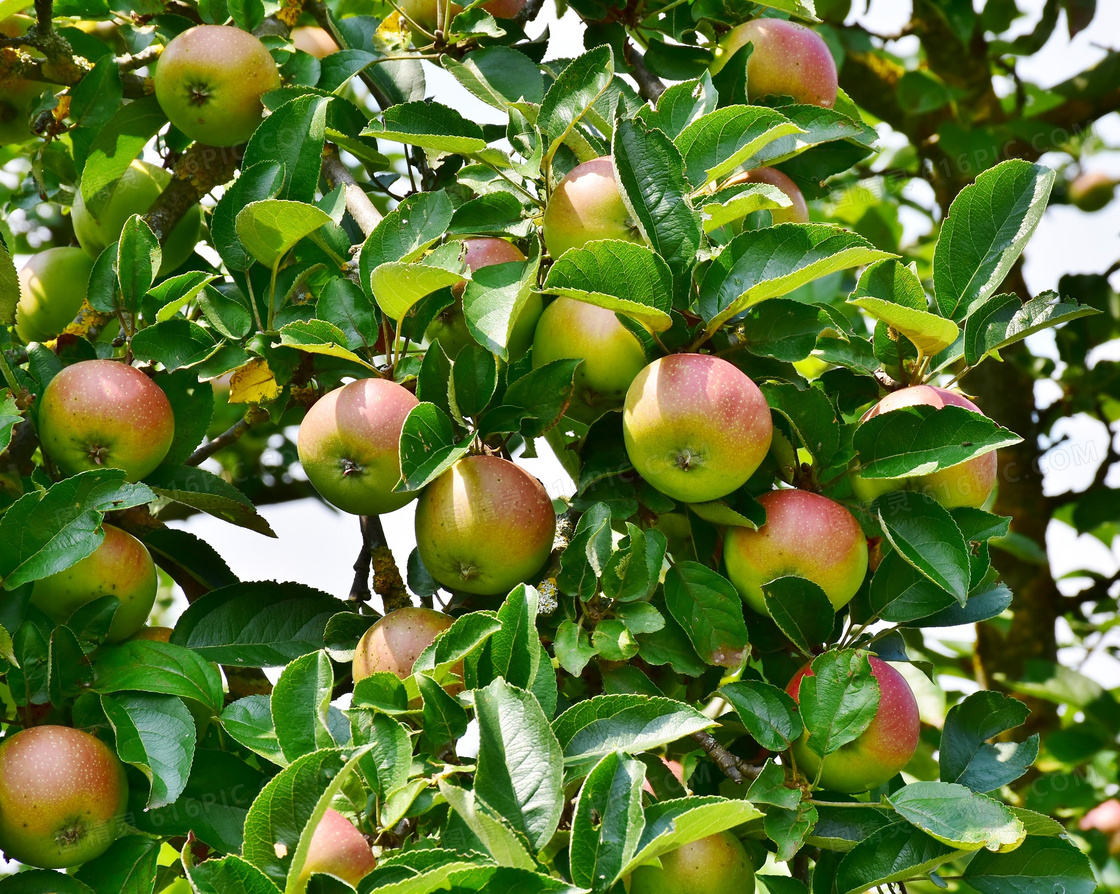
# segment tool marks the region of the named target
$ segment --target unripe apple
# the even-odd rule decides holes
[[[991,451],[965,462],[924,475],[893,479],[878,479],[864,478],[857,474],[852,475],[853,491],[863,502],[869,503],[882,494],[897,490],[913,490],[925,492],[946,508],[967,507],[980,507],[985,503],[995,486],[998,468],[996,451]],[[979,407],[960,394],[936,386],[918,385],[890,393],[864,414],[860,421],[864,422],[881,414],[910,406],[925,405],[936,407],[957,406],[979,413]]]
[[[872,673],[880,688],[880,702],[874,718],[863,734],[822,759],[808,744],[808,731],[792,746],[799,770],[812,781],[820,770],[819,785],[824,788],[847,793],[863,792],[887,782],[906,766],[916,751],[920,732],[920,721],[917,703],[912,691],[901,673],[877,657],[869,656]],[[798,700],[802,678],[812,674],[811,666],[805,665],[786,686],[788,694]]]
[[[621,323],[614,312],[589,303],[561,296],[546,307],[537,325],[533,341],[533,366],[539,367],[556,360],[579,359],[583,361],[575,372],[575,392],[567,413],[573,418],[589,423],[606,411],[621,406],[630,385],[647,362],[644,349],[638,338]]]
[[[737,175],[728,181],[728,185],[743,183],[759,183],[771,185],[779,189],[790,199],[792,204],[788,207],[769,209],[773,224],[788,223],[807,223],[809,219],[808,206],[802,193],[792,179],[782,172],[772,167],[760,167]]]
[[[401,477],[399,446],[405,417],[419,402],[411,392],[391,380],[374,377],[355,381],[329,392],[317,401],[307,413],[300,426],[297,445],[299,457],[310,482],[325,499],[340,509],[358,515],[376,515],[390,512],[407,504],[416,497],[416,493],[394,493],[393,489]]]
[[[79,608],[98,597],[115,596],[122,602],[113,618],[107,641],[119,642],[141,631],[152,609],[158,589],[158,579],[154,563],[146,547],[134,536],[112,525],[104,524],[105,538],[93,553],[68,568],[36,581],[31,600],[57,623],[62,623]]]
[[[613,161],[609,156],[603,156],[575,166],[558,184],[549,198],[543,217],[543,236],[548,252],[556,260],[569,248],[580,247],[593,240],[616,239],[640,243],[641,238],[629,215],[615,179]]]
[[[457,3],[452,2],[448,11],[446,0],[400,0],[399,7],[402,13],[428,31],[434,31],[443,27],[445,20],[448,24],[465,8]],[[525,5],[526,0],[489,0],[481,4],[481,8],[498,19],[513,18],[519,14]]]
[[[1112,201],[1118,181],[1100,171],[1081,173],[1069,186],[1069,199],[1080,210],[1088,212],[1100,211]]]
[[[355,682],[379,672],[390,673],[403,680],[411,676],[416,659],[440,634],[452,625],[453,619],[447,615],[431,609],[409,606],[390,612],[378,621],[361,637],[353,657],[353,678]],[[462,680],[462,667],[456,670]]]
[[[754,868],[750,857],[743,845],[731,832],[722,832],[684,845],[660,857],[661,867],[649,864],[638,867],[630,876],[629,894],[753,894],[755,889]]]
[[[827,45],[819,35],[803,25],[778,19],[766,18],[748,21],[736,27],[721,39],[710,68],[712,75],[716,75],[736,52],[748,43],[752,43],[752,51],[747,63],[747,92],[751,101],[770,95],[791,96],[796,102],[830,108],[834,107],[838,94],[838,78],[836,64]]]
[[[33,254],[19,274],[20,294],[16,312],[16,332],[25,343],[45,342],[57,337],[76,317],[88,293],[88,283],[94,263],[82,249],[72,247],[56,247]]]
[[[779,577],[796,575],[820,586],[836,610],[848,603],[860,588],[868,567],[867,541],[857,521],[846,508],[824,496],[797,489],[782,489],[764,494],[757,500],[766,510],[766,523],[757,531],[744,527],[730,528],[724,542],[724,554],[729,578],[749,605],[760,614],[768,615],[762,586]]]
[[[465,457],[427,486],[417,502],[415,529],[418,550],[426,568],[437,582],[448,588],[483,595],[501,595],[540,571],[550,554],[554,538],[555,512],[545,489],[537,479],[513,462],[495,456],[475,455]]]
[[[301,892],[313,873],[325,873],[336,877],[357,888],[359,882],[375,868],[377,861],[367,840],[351,821],[334,809],[328,808],[313,832],[303,869],[297,879],[295,890]]]
[[[76,193],[71,213],[75,234],[81,247],[93,258],[97,258],[105,248],[119,239],[127,220],[134,214],[145,214],[154,202],[171,181],[171,176],[165,169],[138,159],[133,160],[122,176],[112,187],[111,195],[96,217],[89,210],[79,189]],[[191,206],[163,243],[159,276],[165,276],[180,267],[193,252],[198,241],[201,225],[201,207],[196,204]]]
[[[122,825],[129,794],[123,766],[113,751],[98,738],[85,732],[61,726],[37,726],[7,736],[0,745],[0,847],[8,857],[32,866],[47,868],[66,868],[90,861],[105,852],[116,838]]]
[[[743,485],[761,464],[769,449],[773,432],[769,407],[755,383],[730,362],[710,355],[678,354],[658,359],[641,371],[627,390],[623,413],[623,431],[626,450],[636,471],[653,486],[674,499],[686,502],[704,502],[724,497]]]
[[[170,41],[159,58],[154,77],[155,95],[161,108],[173,125],[193,140],[212,146],[233,146],[247,141],[262,119],[264,108],[260,97],[281,86],[279,71],[267,48],[253,35],[236,27],[221,25],[199,25],[185,31]]]
[[[174,418],[170,403],[162,390],[143,373],[123,363],[111,360],[88,360],[66,367],[53,378],[41,397],[38,425],[41,447],[61,471],[68,475],[105,467],[123,469],[129,481],[137,481],[149,474],[162,462],[170,448],[174,434]]]

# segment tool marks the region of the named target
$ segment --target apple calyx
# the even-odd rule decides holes
[[[363,466],[348,458],[344,458],[340,460],[340,465],[343,475],[348,477],[363,474],[365,470]]]
[[[703,454],[690,448],[685,448],[677,452],[674,461],[675,466],[681,470],[686,472],[703,464],[704,460]]]

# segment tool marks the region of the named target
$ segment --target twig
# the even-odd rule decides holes
[[[174,168],[172,181],[155,201],[144,219],[162,243],[186,213],[215,188],[226,183],[232,179],[241,162],[243,151],[241,147],[221,148],[195,143],[180,157]]]
[[[355,574],[348,599],[361,605],[365,605],[371,598],[369,583],[372,560],[370,544],[370,516],[361,516],[359,519],[361,535],[361,547],[353,566]]]
[[[701,731],[692,734],[691,738],[698,742],[701,747],[732,782],[740,784],[749,779],[753,780],[759,776],[762,769],[749,764],[727,750],[709,732]]]
[[[331,186],[343,185],[347,210],[364,234],[368,236],[382,219],[382,215],[342,161],[336,146],[329,143],[324,146],[322,172]]]
[[[189,466],[196,466],[222,449],[233,444],[253,426],[260,421],[255,410],[250,410],[245,416],[220,435],[197,448],[183,464]],[[263,413],[264,418],[267,418],[267,413]]]
[[[649,71],[645,64],[643,54],[634,48],[628,42],[624,49],[625,58],[639,87],[639,93],[643,99],[655,103],[666,88],[663,82]]]
[[[405,587],[404,581],[388,544],[380,516],[370,516],[365,519],[367,523],[365,537],[370,553],[373,576],[373,589],[382,599],[385,613],[411,605],[411,599]]]

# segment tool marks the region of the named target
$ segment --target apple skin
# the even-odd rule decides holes
[[[628,889],[631,894],[753,894],[755,889],[754,868],[749,855],[739,840],[731,832],[722,832],[684,845],[660,857],[661,868],[651,864],[638,867],[631,875]]]
[[[318,400],[307,413],[300,426],[297,447],[301,463],[311,483],[325,499],[343,511],[358,515],[377,515],[394,511],[415,499],[416,493],[394,493],[393,489],[400,479],[399,444],[405,417],[419,402],[411,392],[393,381],[374,377],[358,380],[331,391]]]
[[[66,367],[53,378],[40,399],[39,432],[42,448],[61,471],[68,475],[92,469],[107,467],[125,470],[128,481],[137,481],[149,474],[161,463],[170,448],[174,434],[174,417],[170,403],[162,390],[141,372],[121,362],[110,360],[87,360]]]
[[[111,244],[119,239],[127,220],[134,214],[146,214],[156,199],[171,181],[171,176],[165,169],[141,160],[133,160],[122,176],[112,188],[112,194],[96,219],[87,208],[80,189],[76,193],[71,212],[75,235],[83,249],[95,259]],[[162,246],[162,261],[158,275],[165,276],[180,267],[193,252],[199,238],[202,217],[200,205],[194,204],[168,235]]]
[[[441,16],[447,15],[446,21],[450,24],[459,13],[463,11],[463,6],[452,2],[449,14],[444,12],[446,5],[445,0],[400,0],[399,7],[402,13],[428,31],[433,32],[442,25]],[[481,8],[497,19],[507,19],[516,17],[524,7],[526,0],[489,0],[481,4]]]
[[[881,495],[895,490],[915,490],[927,493],[945,508],[968,507],[979,508],[985,503],[995,486],[998,470],[997,451],[991,451],[963,463],[925,475],[896,479],[864,479],[856,473],[851,478],[853,490],[860,500],[868,504]],[[881,414],[909,406],[926,405],[937,407],[956,406],[980,413],[976,404],[959,394],[936,386],[918,385],[890,393],[864,414],[860,421],[864,422]]]
[[[221,25],[198,25],[173,38],[165,48],[156,67],[154,85],[157,101],[171,123],[193,140],[217,147],[233,146],[247,141],[263,117],[262,95],[281,86],[279,71],[267,48],[254,36],[236,27]]]
[[[144,626],[130,637],[130,641],[148,641],[168,643],[173,632],[172,628],[161,626]]]
[[[353,678],[355,682],[379,672],[391,673],[403,680],[408,678],[419,655],[444,631],[452,625],[453,619],[449,616],[431,609],[409,606],[389,613],[375,623],[360,639],[353,658]],[[461,667],[457,672],[462,679]]]
[[[76,317],[88,293],[88,282],[94,263],[83,250],[72,247],[59,247],[45,250],[33,255],[19,273],[20,294],[16,314],[16,332],[24,343],[45,342],[57,337]]]
[[[784,208],[771,208],[770,212],[773,224],[788,223],[809,223],[809,213],[806,201],[802,193],[792,179],[782,172],[772,167],[760,167],[736,176],[729,181],[729,185],[743,183],[759,183],[771,185],[782,191],[792,202],[791,206]]]
[[[581,247],[591,240],[616,239],[632,242],[640,242],[641,238],[623,202],[614,174],[613,160],[608,156],[603,156],[577,165],[558,184],[549,199],[543,217],[543,236],[548,252],[556,260],[568,249]]]
[[[1079,827],[1083,832],[1095,829],[1101,832],[1108,840],[1108,851],[1112,856],[1120,855],[1120,800],[1112,798],[1102,802],[1087,812],[1079,821]]]
[[[746,482],[766,457],[772,438],[772,423],[768,405],[755,383],[731,363],[711,355],[677,354],[657,359],[640,372],[628,389],[623,410],[623,432],[627,453],[637,472],[654,487],[676,500],[692,503],[705,502],[726,496]]]
[[[736,526],[728,530],[724,543],[724,554],[729,578],[752,609],[768,616],[762,586],[775,578],[792,575],[809,580],[821,587],[836,610],[847,604],[860,588],[868,568],[867,541],[857,521],[845,507],[821,495],[797,489],[782,489],[764,494],[757,499],[766,510],[766,522],[758,531]]]
[[[835,62],[824,40],[812,30],[800,24],[777,19],[767,18],[748,21],[736,27],[721,39],[710,70],[714,77],[737,51],[749,42],[754,46],[747,63],[747,84],[748,98],[753,101],[769,95],[791,95],[796,102],[833,108],[838,95],[838,76]]]
[[[367,840],[351,821],[334,809],[328,808],[312,834],[306,861],[294,889],[301,892],[313,873],[325,873],[343,880],[356,888],[359,882],[375,868],[377,861]]]
[[[824,758],[819,783],[822,788],[845,793],[863,792],[887,782],[906,767],[916,750],[920,732],[919,710],[913,693],[902,674],[877,657],[869,656],[872,673],[880,687],[880,702],[878,710],[867,729],[857,738]],[[815,778],[823,760],[807,745],[808,735],[806,731],[792,746],[798,767],[811,782]],[[787,685],[787,693],[797,701],[803,676],[812,674],[810,665],[805,665]]]
[[[296,48],[317,58],[322,59],[338,51],[339,47],[330,34],[323,28],[316,26],[299,26],[292,30],[291,35],[292,43]]]
[[[0,847],[8,857],[29,865],[44,868],[66,868],[90,861],[108,850],[120,831],[129,797],[124,768],[114,752],[94,735],[67,727],[46,725],[29,728],[5,738],[0,745]]]
[[[542,484],[524,469],[500,457],[478,455],[464,457],[425,488],[417,503],[415,531],[419,555],[434,579],[446,588],[482,595],[502,595],[541,570],[552,549],[555,527],[555,510]]]
[[[1100,171],[1083,173],[1073,180],[1069,187],[1069,199],[1079,210],[1087,212],[1095,212],[1104,208],[1112,201],[1115,191],[1117,181]]]
[[[122,602],[113,619],[107,638],[108,642],[120,642],[141,630],[150,614],[157,594],[158,578],[153,560],[144,544],[130,534],[112,525],[104,524],[105,538],[93,553],[70,567],[35,582],[31,601],[58,623],[62,623],[79,608],[92,600],[106,596],[115,596]]]
[[[539,367],[556,360],[579,359],[583,361],[575,372],[575,393],[567,412],[572,418],[589,423],[606,411],[622,406],[628,388],[647,363],[644,349],[639,339],[621,323],[614,312],[589,303],[561,296],[546,307],[537,325],[533,341],[533,366]]]

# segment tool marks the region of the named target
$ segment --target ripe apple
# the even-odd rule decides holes
[[[444,309],[428,327],[426,335],[430,342],[438,339],[447,356],[454,359],[463,346],[474,341],[466,325],[462,299],[466,284],[460,283],[451,287],[455,302]],[[465,248],[463,259],[466,266],[472,273],[481,268],[500,264],[525,261],[525,256],[517,247],[503,239],[488,237],[473,237],[463,240]],[[509,337],[507,348],[510,358],[518,357],[525,353],[531,343],[534,330],[543,308],[543,298],[535,291],[519,312]]]
[[[855,494],[866,503],[885,493],[897,490],[915,490],[925,492],[946,508],[983,506],[995,486],[998,468],[996,451],[991,451],[963,463],[924,475],[895,479],[875,479],[863,478],[857,473],[852,475],[852,484]],[[864,414],[860,422],[907,406],[926,405],[937,407],[956,406],[980,413],[979,407],[960,394],[936,386],[918,385],[890,393]]]
[[[262,95],[281,86],[279,71],[267,48],[254,35],[232,26],[199,24],[173,38],[165,48],[156,67],[154,85],[157,101],[171,123],[193,140],[212,146],[233,146],[247,141],[263,117]]]
[[[114,595],[122,602],[113,619],[107,639],[111,642],[119,642],[141,631],[152,609],[158,589],[158,579],[154,563],[146,547],[134,536],[112,525],[104,524],[105,538],[93,553],[70,567],[35,582],[31,601],[58,623],[62,623],[80,607],[97,598]]]
[[[90,861],[105,852],[114,841],[122,825],[129,792],[122,764],[112,750],[94,735],[67,727],[46,725],[29,728],[5,738],[0,746],[0,848],[8,857],[32,866],[47,868],[66,868]]]
[[[1080,210],[1088,212],[1100,211],[1112,201],[1118,181],[1100,171],[1081,173],[1069,186],[1069,199]]]
[[[580,247],[592,240],[617,239],[633,242],[641,242],[640,234],[630,218],[615,179],[613,161],[609,156],[603,156],[578,165],[565,176],[551,193],[543,217],[543,236],[548,252],[556,260],[569,248]]]
[[[728,185],[743,183],[761,183],[773,186],[782,191],[792,202],[791,206],[783,208],[771,208],[770,212],[773,224],[786,223],[807,223],[809,219],[808,206],[802,193],[791,178],[782,172],[772,167],[761,167],[737,175],[728,181]]]
[[[325,499],[340,509],[358,515],[376,515],[390,512],[407,504],[416,497],[416,493],[394,493],[393,489],[401,477],[399,454],[400,438],[405,418],[419,402],[413,394],[394,381],[374,377],[355,381],[329,392],[317,401],[307,413],[299,429],[297,448],[304,470],[312,484]]]
[[[320,59],[337,52],[339,48],[332,36],[323,28],[316,26],[298,26],[291,31],[291,38],[294,46],[298,49]]]
[[[442,28],[445,21],[449,24],[464,9],[461,5],[452,2],[448,12],[445,0],[402,0],[398,5],[402,13],[428,31],[434,31],[438,28]],[[498,19],[507,19],[516,17],[524,7],[526,0],[489,0],[481,4],[481,8]]]
[[[623,432],[627,453],[637,472],[653,486],[674,499],[686,502],[703,502],[718,499],[736,490],[749,479],[767,454],[773,434],[769,407],[755,383],[730,362],[710,355],[678,354],[658,359],[641,371],[627,390],[623,413]]]
[[[753,894],[755,889],[754,868],[749,855],[739,840],[730,832],[721,832],[684,845],[660,857],[661,867],[649,864],[638,867],[631,875],[629,883],[629,894]]]
[[[97,258],[105,248],[119,239],[128,218],[135,214],[145,214],[160,194],[171,181],[171,176],[165,169],[138,159],[133,160],[122,176],[112,187],[111,195],[96,217],[88,210],[80,189],[76,193],[71,213],[75,234],[81,247],[93,258]],[[162,259],[159,275],[167,275],[182,265],[193,252],[199,238],[202,217],[200,206],[196,204],[191,207],[170,233],[162,246]]]
[[[576,389],[567,415],[589,424],[604,412],[621,406],[630,385],[648,361],[640,340],[622,324],[614,312],[585,302],[565,297],[559,297],[546,307],[537,325],[533,341],[533,366],[538,367],[559,359],[579,359],[583,361],[575,372]]]
[[[328,808],[313,832],[306,860],[299,876],[294,890],[301,892],[313,873],[325,873],[341,879],[356,888],[361,880],[375,868],[377,861],[364,835],[343,815],[334,809]]]
[[[721,39],[710,67],[712,76],[716,75],[739,49],[750,42],[753,48],[747,63],[747,92],[751,101],[770,95],[792,96],[796,102],[830,108],[834,107],[838,93],[838,78],[836,65],[827,45],[819,35],[803,25],[778,19],[767,18],[748,21],[736,27]]]
[[[554,539],[555,512],[545,489],[537,479],[511,461],[488,455],[466,456],[426,487],[416,504],[415,533],[420,557],[435,580],[449,589],[484,595],[504,594],[539,571],[548,559]]]
[[[441,633],[452,625],[453,619],[447,615],[431,609],[409,606],[389,613],[375,623],[360,639],[353,658],[353,678],[355,682],[379,672],[391,673],[403,680],[411,676],[415,660]],[[456,671],[462,680],[462,668]]]
[[[74,247],[56,247],[33,254],[19,274],[20,294],[16,312],[16,332],[25,343],[48,341],[58,336],[68,324],[74,320],[87,296],[89,279],[94,263],[84,251]]]
[[[792,747],[799,769],[812,781],[820,770],[819,785],[824,788],[847,793],[863,792],[887,782],[907,765],[917,748],[920,730],[918,705],[912,691],[901,673],[877,657],[869,656],[872,673],[879,685],[880,701],[876,714],[867,729],[858,737],[823,759],[809,748],[807,731]],[[812,674],[811,666],[805,665],[787,685],[787,693],[797,701],[802,679]]]
[[[58,468],[67,475],[104,467],[123,469],[129,481],[137,481],[149,474],[161,463],[170,448],[174,433],[174,418],[170,403],[162,390],[143,373],[123,363],[111,360],[87,360],[66,367],[52,379],[40,399],[38,426],[41,446]]]
[[[1102,802],[1087,812],[1079,821],[1079,828],[1084,831],[1095,829],[1101,832],[1108,840],[1108,851],[1112,856],[1120,855],[1120,800],[1112,798]]]

